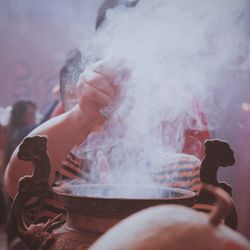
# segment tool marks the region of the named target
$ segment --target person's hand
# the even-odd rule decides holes
[[[111,114],[105,114],[105,109],[111,108],[112,112],[120,100],[120,91],[121,87],[119,81],[123,81],[128,74],[127,68],[121,69],[121,66],[118,70],[114,65],[111,66],[109,62],[103,60],[94,64],[87,68],[79,78],[77,85],[78,104],[81,110],[88,122],[92,130],[94,130],[101,126],[103,123]]]

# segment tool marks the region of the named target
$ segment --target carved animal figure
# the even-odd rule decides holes
[[[218,182],[217,175],[217,174],[219,167],[227,167],[233,165],[235,162],[234,153],[227,142],[218,140],[207,140],[205,143],[205,157],[202,162],[200,170],[200,176],[201,182],[206,183],[212,184],[212,185],[221,187],[222,188],[231,195],[232,195],[232,188],[227,183],[223,182]]]
[[[32,176],[31,177],[32,180],[42,180],[47,182],[50,172],[50,161],[47,154],[47,141],[48,141],[47,137],[43,136],[36,136],[32,137],[29,137],[25,138],[21,145],[20,145],[17,157],[22,160],[26,161],[30,161],[33,163],[33,167],[35,168]]]
[[[35,136],[25,139],[20,146],[18,154],[19,159],[27,161],[31,161],[34,169],[34,173],[30,176],[26,176],[22,177],[19,181],[18,191],[12,205],[11,211],[11,215],[13,220],[16,224],[20,238],[28,244],[29,248],[33,250],[42,249],[47,249],[55,240],[55,236],[51,232],[56,228],[64,223],[64,221],[60,219],[62,215],[60,214],[53,219],[44,224],[43,223],[37,224],[32,224],[28,227],[23,220],[22,215],[23,210],[29,200],[36,197],[42,204],[44,198],[52,196],[52,190],[48,184],[48,180],[50,172],[50,162],[47,153],[47,137]]]
[[[234,153],[227,142],[218,140],[207,140],[205,143],[205,156],[201,164],[200,171],[200,179],[202,183],[206,183],[211,184],[214,186],[219,187],[223,189],[232,197],[232,189],[230,185],[225,182],[219,182],[217,178],[217,174],[219,167],[227,167],[233,165],[235,162]],[[237,227],[237,212],[234,205],[230,209],[229,215],[225,218],[225,224],[229,226],[234,229],[238,228]],[[214,197],[210,194],[204,190],[202,190],[199,195],[198,199],[198,203],[214,203]]]

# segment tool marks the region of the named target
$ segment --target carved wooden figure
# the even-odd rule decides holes
[[[200,179],[202,183],[210,184],[214,186],[219,187],[226,191],[232,197],[232,187],[225,182],[218,182],[217,174],[219,167],[227,167],[235,164],[234,153],[227,142],[218,140],[207,140],[205,143],[205,156],[201,164],[200,173]],[[225,219],[225,224],[234,229],[238,228],[237,227],[237,214],[234,204],[230,210],[228,215]],[[215,202],[214,196],[210,193],[205,190],[202,190],[198,198],[198,202],[211,203]]]
[[[19,150],[18,155],[19,159],[32,162],[34,170],[33,174],[30,176],[25,176],[21,178],[19,182],[18,191],[14,199],[11,210],[11,215],[12,219],[16,224],[19,234],[20,238],[27,244],[29,248],[33,250],[42,249],[47,249],[55,240],[55,235],[52,234],[52,230],[62,225],[64,222],[61,218],[60,214],[53,219],[44,224],[42,223],[37,225],[33,224],[27,226],[23,220],[22,216],[22,212],[25,206],[29,200],[35,197],[42,203],[46,197],[51,197],[52,193],[52,190],[48,184],[48,180],[50,171],[50,162],[47,153],[47,138],[45,137],[36,136],[31,138],[26,138],[22,143]]]

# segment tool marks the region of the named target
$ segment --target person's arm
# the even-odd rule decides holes
[[[55,172],[70,151],[75,145],[80,143],[85,140],[89,133],[98,126],[99,126],[103,123],[105,119],[99,112],[101,108],[110,104],[115,96],[117,86],[114,86],[114,82],[110,76],[106,74],[104,68],[96,73],[93,68],[81,75],[78,84],[78,104],[75,108],[44,123],[31,132],[28,136],[43,135],[48,136],[48,152],[51,163],[50,183],[53,183]],[[18,182],[21,177],[25,175],[30,175],[32,172],[32,166],[30,162],[22,161],[17,158],[18,146],[12,156],[5,173],[5,184],[8,194],[13,198],[17,191]]]

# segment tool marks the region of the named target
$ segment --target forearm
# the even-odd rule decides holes
[[[84,141],[90,132],[93,131],[103,125],[105,119],[100,112],[101,109],[110,105],[116,100],[116,96],[119,96],[119,89],[115,80],[115,74],[112,74],[109,68],[105,67],[105,60],[91,69],[85,70],[78,80],[77,87],[77,93],[78,105],[70,111],[52,119],[43,124],[31,132],[28,136],[43,135],[48,136],[48,153],[51,163],[51,170],[49,180],[50,184],[53,183],[56,171],[72,148],[77,144],[79,144]],[[30,162],[22,161],[17,158],[18,147],[13,154],[10,161],[5,174],[5,183],[7,191],[12,198],[15,195],[17,191],[18,182],[21,177],[32,173],[32,166]]]
[[[85,140],[90,131],[90,127],[83,114],[77,107],[72,110],[54,118],[41,125],[32,131],[28,136],[43,135],[48,137],[48,144],[47,149],[51,164],[50,183],[53,183],[56,170],[60,167],[61,163],[66,157],[69,152],[75,145],[80,143]],[[30,175],[32,172],[32,166],[30,162],[20,160],[17,158],[18,146],[13,154],[10,161],[5,173],[5,183],[6,189],[10,196],[13,197],[15,196],[17,189],[18,182],[21,177],[25,175]]]

